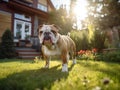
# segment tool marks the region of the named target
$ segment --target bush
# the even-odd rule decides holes
[[[93,47],[98,49],[98,51],[100,51],[105,48],[105,43],[104,45],[105,41],[105,37],[106,39],[105,32],[103,32],[99,30],[95,30],[94,33],[93,38],[92,36],[91,43],[90,42],[92,48]]]
[[[82,50],[88,50],[93,48],[97,48],[99,52],[103,49],[105,48],[105,43],[104,45],[105,39],[105,33],[100,31],[101,30],[96,30],[92,31],[94,30],[89,31],[91,30],[84,30],[76,31],[78,30],[74,30],[72,31],[71,32],[70,37],[73,39],[76,45],[77,51]],[[92,33],[92,34],[91,36],[91,31]]]
[[[93,49],[91,50],[82,50],[78,51],[77,59],[80,60],[89,60],[102,61],[116,62],[120,62],[120,51],[112,51],[104,53],[99,53],[98,54],[97,49]]]
[[[85,50],[89,49],[89,43],[87,35],[88,35],[88,31],[86,30],[79,31],[75,30],[77,31],[74,30],[72,31],[71,32],[70,37],[72,38],[76,45],[76,47],[77,51],[81,50]]]
[[[14,46],[13,37],[11,32],[8,28],[4,33],[2,37],[2,38],[1,42],[2,40],[0,47],[0,58],[11,58],[15,56],[15,51]]]
[[[119,62],[120,62],[120,51],[113,51],[103,54],[103,57],[102,57],[104,61]]]

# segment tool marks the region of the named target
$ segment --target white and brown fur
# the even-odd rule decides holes
[[[75,56],[76,52],[76,47],[74,42],[70,37],[66,35],[62,35],[58,33],[59,29],[54,25],[40,25],[38,29],[39,33],[38,38],[39,36],[40,44],[42,44],[42,45],[41,49],[44,57],[46,61],[45,68],[49,68],[49,63],[50,65],[49,61],[50,57],[55,55],[59,55],[61,57],[62,61],[62,72],[66,72],[68,71],[68,67],[67,64],[68,66],[69,54],[70,54],[73,60],[73,64],[77,63],[76,62]],[[46,32],[50,35],[48,37],[51,39],[44,40],[45,38],[45,34]],[[51,45],[48,45],[49,44]],[[49,46],[51,47],[48,47]]]

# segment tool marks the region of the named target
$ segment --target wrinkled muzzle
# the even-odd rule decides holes
[[[49,36],[49,32],[45,32],[44,35],[44,40],[48,40],[51,39],[50,34]]]
[[[44,33],[43,44],[52,44],[52,40],[49,32],[46,32]]]

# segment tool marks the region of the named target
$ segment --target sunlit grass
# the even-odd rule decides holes
[[[61,61],[56,61],[58,60],[51,61],[50,68],[51,69],[44,69],[43,67],[45,62],[41,60],[36,63],[32,60],[0,60],[0,90],[44,90],[42,89],[47,90],[99,90],[96,88],[99,88],[101,90],[120,90],[120,72],[119,74],[120,68],[120,64],[115,63],[111,63],[92,61],[82,61],[78,60],[76,65],[72,66],[72,61],[69,62],[69,71],[70,72],[66,73],[61,72]]]

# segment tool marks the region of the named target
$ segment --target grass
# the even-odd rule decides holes
[[[99,62],[97,61],[82,61],[78,60],[76,65],[72,66],[72,61],[69,61],[69,72],[65,73],[61,72],[61,61],[56,61],[58,60],[51,61],[50,69],[45,69],[43,68],[44,64],[44,60],[43,62],[42,60],[36,63],[31,60],[5,59],[6,60],[0,60],[0,90],[120,90],[120,75],[119,70],[120,72],[120,64],[118,63]]]

